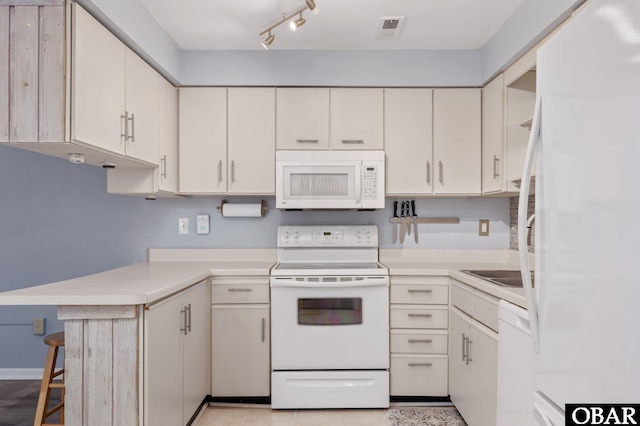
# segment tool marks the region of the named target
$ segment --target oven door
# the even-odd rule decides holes
[[[272,278],[271,299],[272,332],[271,341],[273,370],[329,370],[352,369],[389,369],[389,303],[388,276],[359,280],[356,286],[338,283],[307,283],[301,284],[276,282]]]

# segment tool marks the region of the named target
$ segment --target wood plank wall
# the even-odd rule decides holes
[[[64,142],[65,130],[65,8],[63,0],[13,1],[0,0],[0,142]]]

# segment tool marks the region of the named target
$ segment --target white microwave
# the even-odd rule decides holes
[[[276,207],[280,209],[381,209],[385,207],[385,151],[276,151]]]

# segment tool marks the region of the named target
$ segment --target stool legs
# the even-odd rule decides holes
[[[53,383],[53,379],[58,376],[64,374],[64,369],[55,373],[55,368],[58,351],[58,346],[49,346],[47,354],[42,382],[39,395],[34,424],[34,426],[46,426],[45,419],[60,409],[60,425],[64,424],[64,379],[62,383]],[[49,411],[49,400],[52,388],[56,388],[61,390],[61,402]]]

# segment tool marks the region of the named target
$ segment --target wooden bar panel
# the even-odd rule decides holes
[[[113,424],[121,426],[138,425],[139,406],[138,383],[138,321],[134,319],[118,319],[113,321],[113,361],[114,365],[113,384],[114,397],[113,404]]]
[[[38,69],[39,47],[39,7],[35,6],[25,6],[10,8],[10,35],[11,39],[9,71],[10,89],[9,103],[10,119],[10,141],[25,141],[36,142],[38,135]]]
[[[39,78],[39,129],[38,142],[63,142],[65,135],[64,121],[65,115],[65,81],[64,77],[65,61],[65,10],[64,6],[49,6],[40,8],[40,15]]]
[[[0,6],[0,142],[7,142],[9,139],[9,37],[10,33],[9,18],[9,6]]]
[[[82,425],[87,423],[83,421],[83,393],[84,387],[83,374],[84,362],[83,364],[84,350],[84,325],[82,320],[70,320],[65,322],[65,349],[64,354],[65,358],[64,362],[65,368],[64,378],[65,382],[65,422],[69,425]]]
[[[111,320],[88,320],[85,324],[84,336],[85,346],[84,356],[85,360],[84,367],[84,408],[85,412],[83,425],[100,426],[113,426],[113,362],[112,345],[113,337]]]

